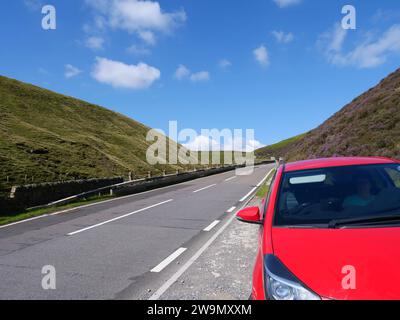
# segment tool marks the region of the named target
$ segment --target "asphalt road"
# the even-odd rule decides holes
[[[250,199],[256,188],[274,166],[264,165],[256,168],[250,176],[235,176],[235,172],[228,172],[168,187],[75,209],[10,226],[0,227],[0,299],[159,299],[224,230],[232,220],[234,214]],[[55,267],[56,289],[42,289],[42,268],[48,265]]]

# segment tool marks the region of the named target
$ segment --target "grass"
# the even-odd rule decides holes
[[[272,145],[256,150],[255,154],[256,154],[257,158],[264,158],[275,157],[277,158],[285,155],[287,151],[291,146],[300,141],[306,136],[306,134],[302,134],[297,136],[284,140]]]
[[[255,197],[262,198],[266,197],[270,188],[270,184],[275,171],[275,168],[270,174],[268,179],[265,182],[258,190]]]
[[[71,209],[85,205],[92,204],[96,203],[115,198],[116,197],[110,196],[95,196],[97,197],[92,197],[86,200],[79,200],[75,202],[69,204],[40,209],[26,210],[26,211],[10,215],[0,215],[0,225],[4,225],[20,221],[27,219],[36,217],[64,210]]]
[[[146,152],[153,141],[145,141],[150,128],[125,116],[102,107],[15,80],[0,76],[0,191],[15,185],[95,178],[127,177],[130,171],[134,177],[142,177],[150,171],[152,175],[160,175],[164,171],[171,173],[177,170],[184,170],[193,169],[193,165],[150,165],[146,158]],[[172,141],[171,146],[175,150],[182,147]],[[169,140],[167,139],[167,154],[169,154]],[[136,109],[144,106],[131,106]],[[225,154],[221,154],[222,162]],[[202,168],[200,164],[195,168]]]
[[[266,196],[269,190],[269,185],[266,183],[262,185],[259,189],[256,195],[256,197],[261,198],[267,197]]]

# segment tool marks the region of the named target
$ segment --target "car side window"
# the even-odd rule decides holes
[[[263,219],[265,218],[268,205],[272,191],[276,176],[277,170],[275,170],[275,172],[271,181],[268,192],[266,199],[265,204],[263,215]]]

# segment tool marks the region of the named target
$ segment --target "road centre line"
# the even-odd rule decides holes
[[[210,185],[206,187],[199,189],[195,191],[193,191],[193,193],[197,193],[203,191],[212,187],[216,186],[218,184],[214,184]]]
[[[234,206],[232,207],[225,212],[230,213],[231,213],[237,208]]]
[[[152,273],[158,273],[162,271],[164,269],[172,262],[176,259],[184,252],[188,249],[186,248],[180,248],[177,250],[169,256],[158,265],[151,270]]]
[[[229,178],[224,180],[226,182],[230,181],[237,178],[237,176],[234,176]]]
[[[207,232],[211,231],[214,227],[220,223],[220,220],[215,220],[215,221],[211,223],[208,227],[206,227],[203,231]]]
[[[67,234],[68,236],[72,236],[82,232],[96,228],[115,221],[119,220],[138,213],[154,208],[173,201],[173,199],[168,199],[170,200],[165,201],[146,207],[127,214],[108,220],[101,223],[75,231]]]

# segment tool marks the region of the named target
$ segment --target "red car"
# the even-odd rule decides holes
[[[259,247],[253,274],[253,282],[251,299],[260,300],[314,300],[337,299],[372,300],[400,300],[400,161],[384,158],[355,158],[335,158],[311,160],[279,165],[271,183],[268,196],[264,199],[261,209],[257,207],[246,208],[238,213],[238,219],[244,222],[260,224]]]

